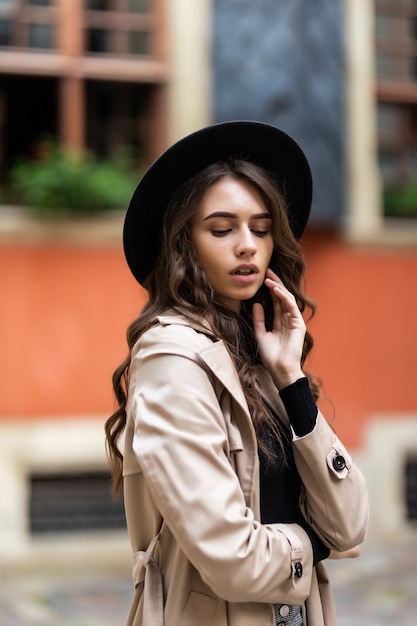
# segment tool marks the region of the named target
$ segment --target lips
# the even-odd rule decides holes
[[[246,276],[259,273],[259,269],[256,265],[250,264],[243,264],[235,268],[231,273],[232,275],[241,276]]]
[[[237,267],[230,273],[233,280],[236,283],[242,286],[246,285],[250,286],[259,282],[259,275],[260,277],[259,269],[256,265],[252,264],[242,264]]]
[[[251,270],[241,269],[242,270],[237,270],[237,271],[233,273],[236,275],[249,275],[255,273]]]

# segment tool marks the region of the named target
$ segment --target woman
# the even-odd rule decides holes
[[[149,301],[128,331],[129,357],[114,373],[113,382],[119,407],[106,424],[107,443],[116,492],[123,481],[127,525],[134,553],[133,577],[136,590],[127,624],[151,626],[274,626],[335,626],[334,605],[322,561],[329,557],[356,555],[356,546],[364,539],[367,523],[367,497],[363,478],[345,449],[316,407],[317,384],[301,369],[313,344],[302,315],[315,308],[302,290],[304,266],[298,242],[309,216],[312,190],[310,170],[304,154],[292,139],[274,127],[255,122],[230,122],[201,129],[172,146],[149,169],[135,191],[126,216],[123,247],[133,276],[149,290]],[[119,452],[118,441],[124,430],[124,453]]]

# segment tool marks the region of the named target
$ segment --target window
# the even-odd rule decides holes
[[[409,214],[410,209],[402,211],[401,205],[409,204],[411,186],[415,185],[416,174],[417,134],[417,126],[415,121],[417,117],[417,1],[382,0],[375,2],[375,40],[378,104],[378,156],[379,170],[384,192],[384,215],[402,215]],[[417,217],[417,196],[416,201],[415,213]]]
[[[417,57],[413,56],[408,59],[408,73],[409,77],[411,80],[416,81],[417,79]]]
[[[143,55],[147,54],[150,48],[149,36],[149,32],[143,31],[129,31],[129,54],[134,55]]]
[[[378,132],[381,141],[388,142],[397,142],[401,132],[401,109],[397,104],[383,103],[378,104]]]
[[[28,47],[32,48],[47,49],[54,47],[54,37],[55,31],[51,24],[29,23],[28,26]]]
[[[408,29],[409,37],[413,40],[417,40],[417,18],[416,16],[412,16],[408,18]]]
[[[390,16],[384,15],[377,15],[375,23],[376,33],[378,37],[389,38],[392,32],[392,28],[393,26],[392,21]]]
[[[12,43],[12,29],[13,25],[11,20],[0,19],[0,46],[10,46]]]
[[[405,466],[405,499],[406,503],[407,519],[413,521],[417,520],[417,458],[413,457],[407,459]]]
[[[134,13],[150,13],[150,4],[151,0],[85,0],[85,6],[87,10],[102,11],[126,11]]]
[[[382,150],[379,154],[379,166],[383,180],[386,186],[395,184],[395,182],[399,179],[400,173],[399,171],[397,154],[394,152],[382,152]]]
[[[110,32],[108,29],[100,28],[90,28],[87,32],[87,48],[90,52],[97,53],[105,53],[109,51]]]
[[[56,48],[56,0],[0,0],[0,46],[11,48],[31,48],[41,50],[47,50]]]
[[[395,65],[394,61],[391,57],[384,55],[378,55],[377,60],[377,76],[381,79],[385,78],[387,79],[395,75],[394,69]]]
[[[102,11],[106,11],[110,10],[110,0],[88,0],[86,4],[87,9]]]
[[[86,28],[85,33],[85,52],[92,54],[119,56],[148,56],[152,54],[153,48],[153,26],[150,0],[88,0],[86,4],[85,19]]]
[[[132,12],[143,13],[147,13],[150,11],[149,0],[129,0],[129,10]]]
[[[31,534],[36,535],[49,533],[121,529],[125,528],[125,518],[122,500],[113,501],[110,490],[110,476],[105,472],[81,472],[79,473],[45,474],[33,474],[30,479],[30,497],[29,508]]]

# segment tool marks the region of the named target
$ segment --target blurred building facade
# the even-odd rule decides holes
[[[128,144],[141,166],[150,162],[172,141],[208,123],[230,119],[258,119],[279,126],[297,138],[311,161],[315,186],[312,220],[304,241],[307,268],[307,292],[319,305],[310,327],[316,342],[308,367],[324,380],[322,408],[364,469],[371,491],[373,533],[415,533],[417,456],[417,394],[415,388],[414,357],[417,346],[417,226],[412,219],[391,220],[384,215],[382,193],[385,184],[404,180],[413,173],[413,122],[417,100],[417,81],[415,73],[417,4],[403,0],[294,0],[290,3],[276,0],[198,0],[8,0],[0,4],[0,176],[3,181],[15,157],[30,153],[42,134],[54,135],[65,147],[86,148],[103,157]],[[94,483],[106,474],[103,422],[114,406],[110,383],[113,370],[125,357],[125,329],[147,298],[128,273],[121,249],[122,216],[43,223],[8,206],[0,210],[0,282],[3,294],[0,309],[1,362],[0,427],[0,482],[4,496],[0,502],[0,553],[5,563],[36,560],[48,544],[50,552],[62,550],[62,535],[83,546],[84,556],[93,550],[89,535],[108,544],[114,515],[107,511],[100,523],[100,497]],[[82,506],[75,494],[85,489],[84,501],[96,502],[89,514],[89,530],[82,526]]]
[[[417,150],[417,3],[412,1],[408,2],[396,2],[392,0],[376,0],[375,5],[375,29],[378,118],[379,160],[380,170],[386,184],[397,184],[416,176],[417,162],[416,158]]]
[[[176,27],[176,20],[181,21],[181,36],[187,35],[183,21],[183,11],[187,8],[185,24],[194,22],[192,6],[175,11],[175,20],[169,12],[169,5],[163,0],[6,0],[0,4],[0,41],[1,55],[0,88],[1,136],[0,175],[3,180],[14,159],[35,149],[37,142],[45,135],[57,137],[63,146],[75,148],[85,148],[102,157],[108,156],[121,147],[129,147],[140,162],[149,162],[163,150],[170,132],[167,111],[179,108],[191,115],[191,123],[200,124],[199,116],[207,110],[207,89],[202,85],[203,76],[193,82],[201,95],[197,114],[174,100],[174,90],[168,90],[171,79],[178,71],[175,65],[181,54]],[[174,50],[169,49],[174,40]],[[181,72],[184,81],[188,77]]]
[[[4,120],[2,131],[2,160],[4,169],[18,156],[32,151],[42,135],[58,136],[63,145],[79,148],[86,146],[100,155],[106,156],[122,145],[129,145],[133,150],[156,154],[160,147],[158,130],[162,128],[165,117],[161,104],[166,80],[166,61],[164,53],[164,28],[159,22],[162,12],[155,2],[155,16],[145,2],[128,3],[123,1],[113,4],[119,8],[113,12],[110,3],[72,1],[62,2],[26,1],[2,3],[3,22],[2,35],[3,52],[1,97]]]

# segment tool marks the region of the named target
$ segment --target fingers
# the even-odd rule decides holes
[[[265,279],[267,279],[282,287],[283,289],[289,293],[290,293],[285,286],[282,280],[281,279],[272,269],[268,268],[266,272]]]
[[[254,331],[256,336],[266,332],[265,323],[265,316],[263,306],[259,303],[255,303],[253,306],[252,315]]]
[[[295,296],[287,289],[281,279],[271,269],[267,269],[264,284],[269,289],[272,299],[274,316],[273,325],[274,329],[280,330],[282,325],[288,328],[292,328],[305,329],[305,324]]]
[[[274,289],[275,287],[279,289],[279,293],[283,293],[289,296],[295,301],[295,297],[285,286],[283,282],[278,275],[273,272],[270,268],[268,268],[265,277],[265,283],[270,289]]]
[[[265,278],[265,284],[269,289],[273,298],[274,306],[279,304],[279,307],[283,307],[286,311],[297,314],[298,308],[295,296],[286,288],[282,281],[272,270],[268,269]]]

